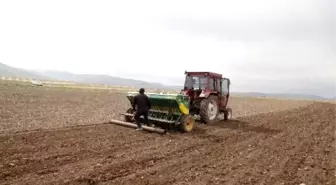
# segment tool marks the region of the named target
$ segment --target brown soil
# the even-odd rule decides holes
[[[200,184],[312,184],[335,184],[335,104],[277,100],[233,98],[231,104],[236,116],[235,120],[208,125],[198,125],[195,131],[189,134],[169,133],[165,135],[143,132],[111,124],[102,124],[112,118],[116,118],[118,113],[124,111],[128,105],[122,95],[104,91],[98,91],[38,88],[15,86],[1,86],[0,91],[0,110],[0,184],[66,184],[70,185],[85,184]]]

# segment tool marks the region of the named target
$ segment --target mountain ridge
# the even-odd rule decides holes
[[[63,81],[70,81],[75,82],[81,84],[103,84],[107,85],[128,86],[141,87],[145,88],[164,89],[170,89],[174,86],[170,86],[159,83],[147,82],[147,81],[128,78],[118,77],[108,75],[90,74],[77,74],[64,71],[49,70],[39,71],[30,70],[31,72],[36,74],[39,75],[47,76],[53,79]]]
[[[111,76],[109,75],[87,74],[77,74],[64,71],[50,70],[29,70],[18,68],[12,67],[6,64],[0,63],[0,76],[15,77],[43,80],[69,81],[81,84],[100,84],[109,85],[126,86],[130,86],[138,88],[142,87],[151,89],[172,90],[179,90],[183,88],[183,86],[175,85],[166,85],[159,83],[148,82],[143,80],[139,80],[127,78]],[[232,92],[232,94],[253,97],[271,97],[278,98],[301,99],[324,100],[335,100],[336,97],[331,98],[327,98],[316,95],[305,94],[285,93],[273,93],[251,92]]]
[[[0,64],[0,74],[1,76],[12,77],[16,77],[32,79],[45,80],[51,80],[51,78],[46,76],[43,76],[29,72],[28,70],[17,68],[1,63]]]
[[[71,73],[66,71],[48,70],[31,70],[18,68],[10,66],[6,64],[0,63],[0,76],[9,77],[15,77],[31,79],[42,80],[70,81],[80,84],[100,84],[109,85],[126,86],[130,86],[140,88],[140,87],[153,89],[172,90],[178,90],[182,88],[182,87],[170,85],[166,85],[159,83],[147,82],[147,81],[128,78],[110,76],[110,75],[86,74],[79,74]]]

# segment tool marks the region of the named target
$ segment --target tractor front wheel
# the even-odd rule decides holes
[[[187,114],[189,115],[184,115],[181,120],[180,126],[180,130],[183,132],[187,133],[192,131],[194,129],[195,125],[195,121],[193,117],[194,116]]]
[[[201,121],[205,123],[205,124],[215,122],[217,119],[219,113],[218,104],[218,103],[215,98],[210,97],[209,99],[205,99],[201,101],[200,106],[200,113]]]

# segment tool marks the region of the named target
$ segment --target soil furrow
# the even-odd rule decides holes
[[[234,97],[229,101],[236,119],[207,125],[198,124],[194,132],[186,134],[172,132],[165,135],[136,131],[130,128],[109,124],[92,124],[108,122],[111,118],[120,119],[119,113],[123,112],[130,106],[124,95],[105,91],[67,89],[39,88],[19,86],[1,86],[0,91],[0,100],[4,106],[0,106],[0,184],[69,184],[74,185],[131,184],[135,185],[144,184],[190,184],[194,185],[217,184],[335,184],[335,104],[304,101],[243,98]]]

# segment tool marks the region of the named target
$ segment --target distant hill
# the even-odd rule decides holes
[[[50,80],[50,78],[45,76],[43,76],[30,72],[26,70],[13,67],[6,65],[2,63],[0,63],[0,76],[11,77],[15,77],[31,79],[46,80]]]
[[[104,84],[108,85],[125,86],[132,86],[140,88],[141,87],[145,88],[158,89],[176,89],[176,87],[172,86],[168,86],[158,83],[152,83],[140,80],[131,79],[125,78],[115,77],[107,75],[84,74],[77,74],[61,71],[54,71],[46,70],[44,71],[31,71],[32,73],[43,76],[46,76],[56,80],[67,81],[72,81],[77,83],[90,84]]]
[[[69,81],[81,84],[103,84],[107,85],[126,86],[131,86],[135,87],[140,88],[140,87],[153,89],[172,90],[179,90],[178,86],[167,86],[159,83],[155,83],[147,82],[142,80],[138,80],[125,78],[115,77],[107,75],[83,74],[76,74],[63,71],[52,71],[48,70],[42,71],[28,70],[12,67],[8,65],[0,63],[0,76],[26,78],[31,79],[46,80]]]
[[[89,84],[101,84],[121,86],[132,86],[138,88],[142,87],[148,89],[175,90],[180,91],[183,87],[181,86],[170,86],[159,83],[153,83],[140,80],[124,78],[110,76],[108,75],[82,74],[76,74],[63,71],[53,71],[47,70],[43,71],[27,70],[22,69],[13,67],[0,63],[0,76],[15,77],[34,79],[43,80],[71,81],[76,83]],[[316,95],[302,94],[280,93],[271,93],[249,92],[232,92],[232,95],[240,96],[259,97],[271,97],[275,98],[298,99],[326,100],[335,100],[336,97],[330,99],[321,97]]]
[[[299,99],[316,100],[333,100],[333,98],[325,98],[320,96],[314,95],[304,94],[300,94],[282,93],[269,93],[251,92],[242,92],[244,93],[238,92],[234,92],[233,95],[240,96],[258,97],[262,97],[277,98],[294,99]]]

